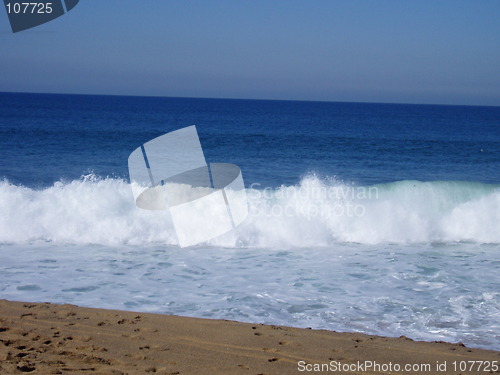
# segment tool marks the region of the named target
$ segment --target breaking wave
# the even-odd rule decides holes
[[[281,248],[286,247],[319,247],[348,242],[367,244],[449,242],[500,243],[500,185],[447,181],[424,182],[416,181],[402,181],[370,186],[358,186],[333,179],[321,179],[315,176],[307,176],[297,185],[270,189],[254,184],[247,190],[249,214],[245,222],[234,231],[200,246]],[[168,211],[148,211],[137,208],[133,200],[130,184],[122,179],[100,179],[93,175],[66,183],[60,182],[42,190],[15,185],[6,180],[0,182],[0,243],[14,244],[41,241],[69,244],[92,244],[109,245],[132,244],[137,245],[154,243],[176,245],[177,239]]]

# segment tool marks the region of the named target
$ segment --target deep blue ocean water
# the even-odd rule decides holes
[[[323,177],[333,176],[363,185],[404,180],[432,181],[437,180],[470,181],[500,184],[500,107],[492,107],[276,101],[101,96],[21,94],[0,94],[0,152],[2,162],[0,176],[27,186],[47,186],[61,179],[72,180],[90,172],[99,176],[128,177],[126,160],[131,151],[141,144],[164,133],[195,124],[208,162],[221,161],[235,163],[241,167],[247,184],[257,182],[265,186],[296,185],[304,175],[314,172]]]
[[[405,335],[417,339],[459,341],[471,346],[500,350],[500,107],[308,102],[0,93],[0,298],[29,301],[47,301],[101,307],[369,333],[393,336]],[[157,136],[195,124],[208,162],[234,163],[241,168],[247,191],[250,214],[244,223],[231,233],[195,246],[180,249],[168,213],[141,210],[135,206],[128,179],[127,158],[134,149]]]

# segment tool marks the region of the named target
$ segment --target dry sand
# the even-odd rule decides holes
[[[30,373],[35,374],[83,374],[87,373],[106,374],[241,374],[249,375],[264,374],[332,374],[336,373],[397,374],[406,372],[369,370],[348,372],[330,371],[324,367],[322,372],[304,371],[306,362],[310,367],[337,361],[344,365],[363,364],[367,361],[376,362],[379,366],[402,365],[431,364],[431,371],[409,373],[442,374],[476,373],[487,374],[500,371],[453,371],[453,361],[500,361],[500,352],[466,348],[461,344],[416,342],[406,338],[388,338],[375,336],[234,322],[76,307],[72,305],[57,305],[45,303],[28,303],[0,300],[0,374]],[[446,362],[447,371],[436,371],[437,360],[441,365]]]

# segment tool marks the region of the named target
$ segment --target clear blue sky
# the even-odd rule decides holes
[[[71,12],[51,22],[23,32],[12,34],[5,10],[0,8],[0,91],[238,98],[488,105],[500,105],[500,0],[407,0],[378,1],[292,0],[82,0]]]

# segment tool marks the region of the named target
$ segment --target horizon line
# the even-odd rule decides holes
[[[428,103],[402,102],[383,102],[361,101],[324,100],[300,99],[280,99],[258,98],[260,99],[252,98],[235,98],[213,97],[181,96],[155,95],[143,95],[121,94],[106,94],[84,93],[72,93],[50,92],[38,92],[16,91],[0,91],[0,94],[28,94],[51,95],[63,95],[86,96],[98,96],[121,97],[157,98],[184,99],[222,100],[249,101],[265,101],[288,102],[300,102],[323,103],[335,103],[370,104],[404,105],[436,106],[457,106],[480,107],[491,107],[495,108],[500,107],[500,105],[456,104]]]

